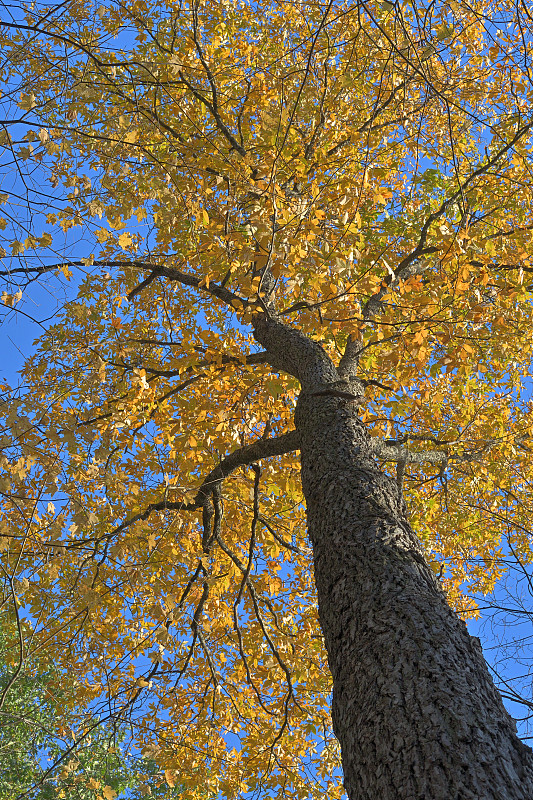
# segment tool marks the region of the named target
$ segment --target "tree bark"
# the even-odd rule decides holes
[[[271,365],[297,377],[303,387],[294,416],[301,449],[302,482],[307,508],[308,529],[313,549],[319,613],[333,679],[333,727],[341,746],[345,787],[350,800],[533,800],[533,753],[520,739],[487,670],[479,641],[468,634],[465,624],[449,607],[437,579],[425,561],[423,548],[408,522],[400,488],[378,467],[366,429],[357,414],[357,394],[363,391],[348,357],[337,370],[320,345],[282,322],[273,314],[259,314],[254,320],[255,338],[266,348]]]
[[[346,792],[352,800],[533,800],[533,751],[521,742],[489,674],[478,640],[469,635],[465,625],[449,607],[437,580],[425,560],[423,548],[409,524],[397,483],[384,474],[372,457],[367,433],[348,400],[302,393],[295,420],[300,437],[303,488],[307,506],[308,527],[313,549],[319,613],[333,679],[333,726],[341,745]]]

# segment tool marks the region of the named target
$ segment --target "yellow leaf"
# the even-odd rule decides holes
[[[25,249],[23,244],[19,241],[15,240],[11,242],[11,247],[13,255],[17,255],[23,253]]]
[[[170,769],[165,769],[164,773],[166,781],[168,786],[172,788],[176,786],[175,775],[175,771]]]
[[[95,235],[97,239],[100,243],[104,243],[109,239],[111,235],[109,231],[103,227],[98,229],[95,233]]]
[[[21,94],[21,98],[18,105],[22,110],[30,111],[37,106],[36,98],[34,93],[32,92],[26,94]]]
[[[125,249],[126,248],[132,244],[133,240],[131,234],[128,232],[123,232],[118,238],[118,242],[121,248]]]

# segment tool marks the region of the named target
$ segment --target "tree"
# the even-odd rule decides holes
[[[249,792],[267,797],[341,796],[337,756],[329,725],[328,694],[333,687],[332,722],[340,746],[346,791],[351,799],[531,798],[533,763],[491,680],[478,641],[469,636],[460,614],[477,613],[473,595],[493,588],[511,551],[529,564],[531,309],[531,142],[530,15],[527,7],[508,3],[417,3],[157,2],[133,1],[101,5],[22,6],[3,23],[5,154],[18,171],[11,196],[5,196],[5,306],[17,313],[36,278],[76,285],[77,297],[67,302],[28,358],[19,390],[5,389],[4,574],[19,578],[21,608],[36,621],[31,646],[58,649],[79,684],[80,710],[105,705],[174,782],[180,776],[191,799],[208,790],[229,798]],[[31,213],[23,219],[15,194],[23,192]]]
[[[145,759],[136,759],[121,749],[126,734],[112,725],[95,725],[92,719],[86,720],[90,728],[86,736],[75,711],[75,689],[68,674],[61,674],[54,665],[27,661],[18,673],[11,670],[12,650],[17,638],[13,642],[4,615],[0,638],[0,789],[5,800],[18,800],[22,798],[38,798],[46,800],[69,797],[73,800],[112,800],[129,789],[129,797],[145,800],[150,796],[165,797],[176,796],[161,778],[155,764]],[[153,774],[152,780],[144,785],[141,779],[146,773]],[[55,764],[61,765],[60,771],[53,768]],[[75,742],[79,735],[81,747]]]

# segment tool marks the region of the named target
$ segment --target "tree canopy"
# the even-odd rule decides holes
[[[329,709],[331,681],[319,625],[293,417],[300,384],[259,345],[258,320],[275,308],[280,321],[319,344],[335,363],[351,357],[366,391],[358,406],[379,460],[402,488],[412,524],[453,608],[466,616],[477,614],[476,595],[491,591],[512,558],[531,563],[532,303],[531,232],[533,228],[531,15],[527,6],[508,2],[299,2],[234,0],[37,4],[5,5],[0,29],[2,83],[2,272],[6,325],[17,314],[36,316],[34,291],[64,298],[26,359],[19,386],[3,386],[0,487],[3,600],[15,612],[19,642],[8,657],[15,676],[34,653],[49,652],[75,682],[80,720],[90,712],[127,721],[133,745],[155,762],[170,787],[185,777],[184,797],[266,797],[341,797],[343,789]]]

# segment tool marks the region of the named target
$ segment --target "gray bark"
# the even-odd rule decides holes
[[[274,318],[263,314],[255,320],[255,335],[270,355],[272,365],[299,377],[302,387],[295,418],[301,449],[302,482],[306,501],[309,535],[312,543],[320,619],[333,680],[333,726],[341,747],[346,791],[351,800],[533,800],[533,753],[521,742],[489,674],[478,640],[469,635],[465,625],[449,607],[437,580],[425,560],[423,548],[409,524],[398,484],[383,473],[374,457],[371,441],[357,414],[358,402],[352,398],[359,392],[354,376],[344,382],[321,347]]]

